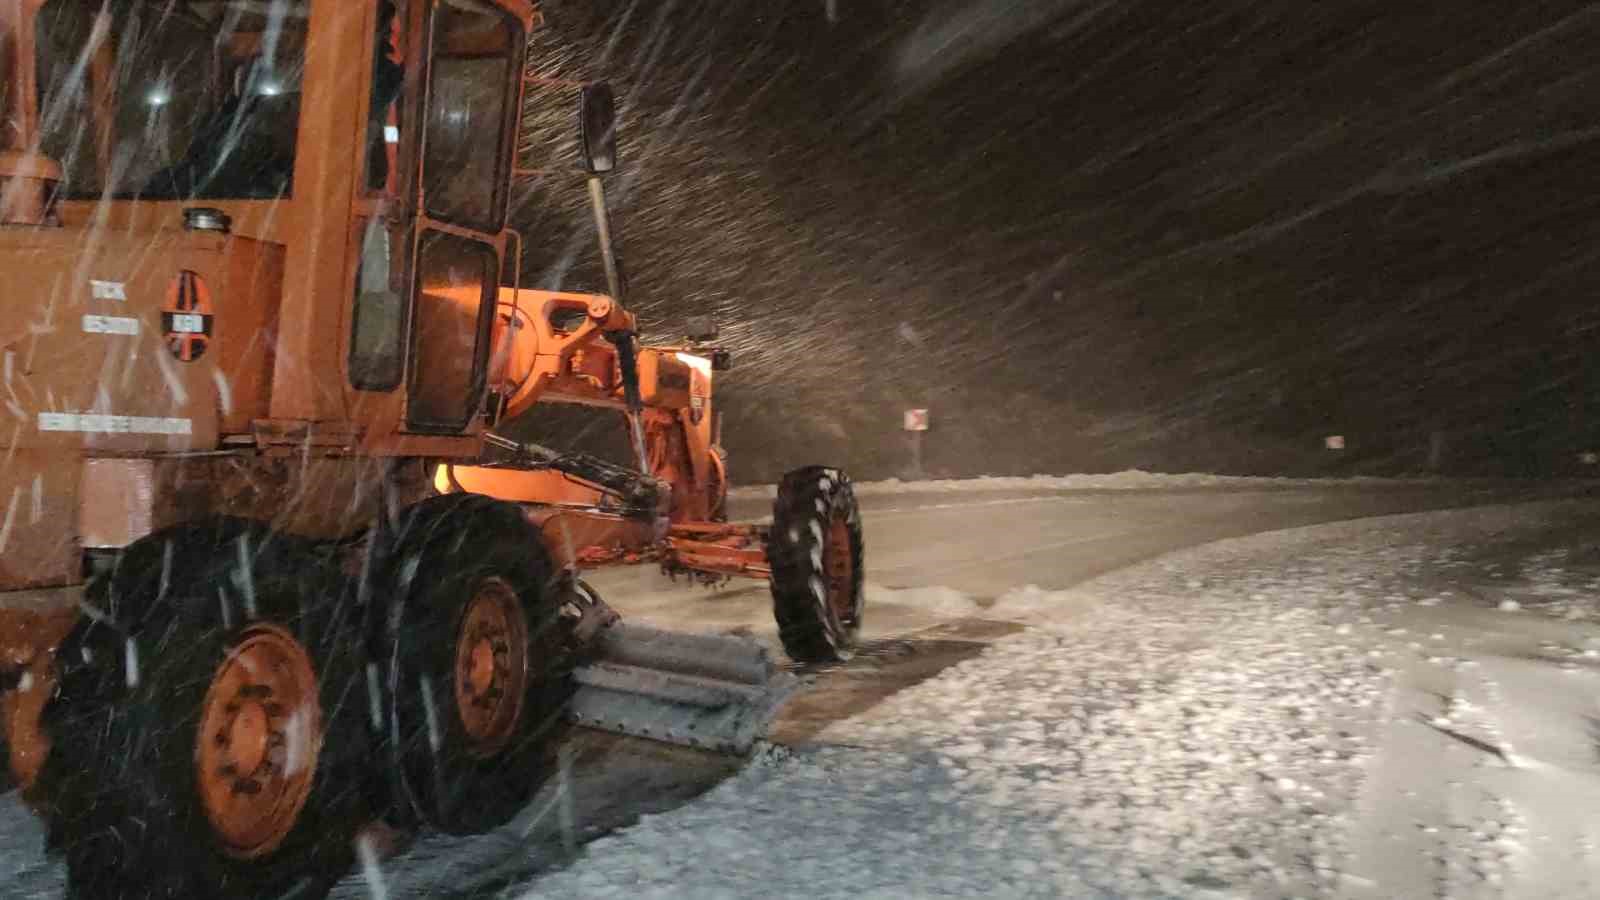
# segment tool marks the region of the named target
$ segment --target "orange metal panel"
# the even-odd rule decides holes
[[[144,234],[102,233],[89,242],[71,228],[0,231],[0,250],[11,264],[0,268],[0,392],[29,423],[17,437],[22,446],[77,447],[97,452],[126,453],[215,449],[221,430],[244,434],[267,406],[281,248],[217,234],[166,230]],[[203,341],[188,333],[204,327]]]
[[[80,497],[78,527],[82,545],[87,548],[121,548],[153,531],[157,488],[154,459],[145,458],[103,458],[86,460],[83,464],[79,493]]]
[[[218,360],[227,395],[219,397],[222,432],[232,434],[248,433],[255,418],[266,415],[269,409],[281,297],[283,293],[285,247],[233,237],[211,251],[220,257],[215,264],[224,272],[216,315]]]
[[[10,748],[8,764],[15,782],[23,787],[25,800],[33,801],[27,792],[49,752],[50,740],[39,726],[40,714],[55,688],[53,653],[55,649],[77,621],[78,613],[74,605],[50,609],[17,609],[0,606],[0,670],[21,676],[19,689],[0,693],[0,733]],[[0,605],[7,599],[0,594]]]
[[[710,360],[696,354],[678,351],[675,356],[689,367],[691,375],[689,408],[679,410],[678,419],[683,429],[695,485],[706,501],[705,518],[723,507],[727,487],[724,467],[716,445],[715,412],[712,388],[714,374]]]
[[[347,0],[312,0],[306,45],[303,97],[294,171],[294,200],[285,211],[297,238],[290,244],[285,266],[282,319],[271,401],[272,418],[318,421],[348,419],[343,367],[331,364],[342,356],[343,322],[350,312],[352,272],[347,264],[346,243],[359,178],[351,148],[360,145],[367,124],[362,112],[366,92],[361,89],[371,64],[351,65],[352,60],[368,60],[371,2],[352,3]],[[356,90],[334,88],[354,83]]]
[[[596,487],[562,473],[549,470],[528,471],[455,465],[442,465],[435,476],[435,488],[441,492],[466,491],[521,503],[569,504],[591,506],[600,504],[602,492]]]
[[[81,578],[81,557],[77,540],[77,504],[80,458],[76,453],[37,449],[18,449],[13,443],[0,458],[0,591],[76,584]]]
[[[540,528],[544,544],[559,567],[577,565],[585,552],[593,550],[620,555],[645,551],[657,544],[653,524],[599,513],[530,507],[527,516]]]
[[[672,561],[684,568],[730,575],[761,578],[770,576],[770,568],[764,551],[758,548],[734,547],[721,544],[671,538],[669,544]]]
[[[94,227],[100,234],[143,232],[181,227],[184,209],[195,206],[192,202],[169,200],[106,200],[67,200],[60,204],[60,216],[64,227],[84,229]],[[232,234],[270,243],[298,244],[300,207],[294,198],[279,200],[206,200],[204,206],[222,210],[232,221]]]
[[[691,391],[691,368],[670,351],[665,352],[651,348],[642,348],[638,360],[638,369],[641,397],[646,406],[661,409],[677,409],[689,407]]]
[[[501,309],[512,311],[498,324],[496,342],[508,342],[507,363],[496,382],[508,396],[506,416],[513,419],[536,403],[548,392],[558,401],[607,406],[616,405],[615,394],[621,387],[615,372],[615,355],[603,336],[606,331],[635,329],[635,318],[604,296],[502,288],[500,296]],[[552,318],[570,312],[581,321],[567,328],[556,328]]]
[[[0,101],[0,149],[29,150],[36,139],[39,123],[37,96],[36,68],[33,64],[34,17],[43,0],[0,0],[0,62],[0,74],[4,75],[5,84],[0,86],[4,99]]]
[[[273,455],[250,450],[234,454],[156,459],[153,525],[157,528],[219,514],[260,520],[286,532],[317,538],[345,537],[370,526],[380,511],[387,490],[401,506],[418,501],[432,492],[420,461],[406,464],[374,456],[300,454]]]

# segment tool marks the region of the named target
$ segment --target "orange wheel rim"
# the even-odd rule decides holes
[[[472,599],[464,611],[457,634],[454,688],[457,713],[469,743],[469,752],[481,759],[501,750],[516,731],[529,683],[527,628],[516,590],[500,578],[490,578],[480,583]]]
[[[841,513],[831,519],[827,533],[823,556],[828,602],[831,610],[841,625],[851,624],[855,621],[854,568],[850,531],[847,520]]]
[[[708,454],[709,460],[709,474],[706,488],[707,516],[714,519],[723,513],[726,499],[726,473],[725,464],[720,455],[713,451]]]
[[[277,626],[255,625],[245,631],[214,674],[204,700],[195,756],[200,801],[212,828],[228,854],[245,860],[273,852],[291,832],[311,792],[321,746],[321,712],[315,673],[304,647],[292,635]]]

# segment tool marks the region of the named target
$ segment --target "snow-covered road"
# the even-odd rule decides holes
[[[575,749],[573,825],[548,790],[513,825],[477,839],[424,838],[406,855],[350,876],[336,897],[904,897],[1119,896],[1582,897],[1596,894],[1600,809],[1600,703],[1600,502],[1582,498],[1583,486],[1362,484],[1334,486],[1230,485],[1147,490],[991,485],[981,490],[868,490],[868,648],[849,665],[824,672],[775,728],[775,746],[748,766],[643,741],[589,737]],[[673,588],[651,571],[596,572],[593,581],[632,620],[772,633],[765,587]],[[38,828],[11,798],[0,799],[0,898],[59,896],[60,869],[38,853]],[[1578,499],[1417,513],[1487,503],[1576,494]],[[760,497],[738,500],[734,514],[760,515]],[[562,844],[595,839],[572,861]]]
[[[1594,730],[1600,714],[1600,574],[1594,506],[1557,503],[1425,514],[1306,528],[1221,542],[1177,553],[1059,592],[1025,588],[1006,593],[983,613],[1027,626],[942,673],[770,756],[691,804],[590,844],[576,864],[530,884],[527,896],[723,897],[1121,896],[1588,897],[1600,887],[1600,775]]]

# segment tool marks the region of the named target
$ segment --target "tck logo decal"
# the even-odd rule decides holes
[[[186,362],[197,360],[204,354],[212,334],[213,308],[210,290],[203,279],[193,271],[183,270],[170,283],[161,312],[163,337],[168,347],[177,359]]]

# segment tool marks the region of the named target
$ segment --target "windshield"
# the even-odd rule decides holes
[[[40,12],[37,25],[39,94],[44,150],[63,164],[67,196],[76,198],[215,199],[278,198],[291,193],[307,19],[307,0],[53,0]]]

